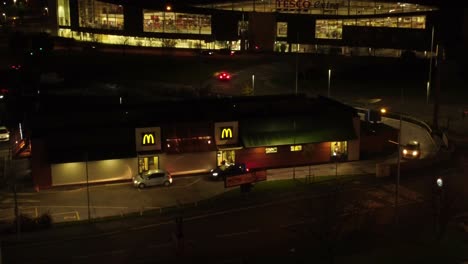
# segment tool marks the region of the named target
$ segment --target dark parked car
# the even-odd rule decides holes
[[[216,180],[224,180],[225,177],[233,176],[236,175],[243,174],[249,171],[248,167],[247,169],[245,165],[246,164],[233,164],[231,165],[223,165],[219,166],[211,171],[210,175],[211,179]]]

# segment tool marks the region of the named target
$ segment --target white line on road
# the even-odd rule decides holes
[[[165,242],[167,243],[155,244],[147,246],[150,248],[158,248],[172,246],[175,244],[172,242]]]
[[[45,205],[41,205],[43,206],[38,206],[36,207],[43,208],[87,208],[89,207],[87,206],[61,206]],[[88,208],[100,209],[128,209],[129,207],[110,206],[91,206]]]
[[[226,234],[216,235],[216,237],[220,238],[236,236],[240,235],[244,235],[254,233],[261,232],[257,229],[253,230],[250,230],[241,232],[231,233]]]
[[[169,224],[173,224],[175,222],[173,221],[168,221],[164,222],[161,222],[156,224],[146,225],[147,226],[133,227],[129,229],[131,230],[139,230],[155,227]]]
[[[288,228],[288,227],[300,225],[305,224],[305,221],[298,221],[300,222],[291,223],[279,226],[281,227],[279,228]]]
[[[124,250],[112,250],[114,251],[104,252],[100,254],[87,255],[77,256],[73,256],[73,258],[88,258],[102,256],[110,255],[123,254],[127,251]]]

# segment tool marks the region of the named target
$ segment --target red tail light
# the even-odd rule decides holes
[[[246,168],[246,172],[249,172],[249,168]]]

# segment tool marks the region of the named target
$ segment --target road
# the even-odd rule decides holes
[[[143,214],[147,211],[156,210],[165,210],[165,208],[180,204],[192,204],[215,196],[229,190],[224,188],[223,182],[215,182],[208,180],[208,174],[188,177],[175,177],[173,185],[167,188],[161,187],[152,187],[141,190],[133,187],[130,182],[99,185],[89,187],[89,209],[90,217],[94,219],[107,216],[124,215],[137,212]],[[60,187],[50,190],[43,190],[39,192],[26,191],[17,193],[17,201],[20,213],[33,217],[37,217],[46,212],[50,213],[55,223],[88,219],[88,194],[86,186],[79,187]],[[351,175],[374,174],[377,160],[350,162],[335,164],[327,164],[289,168],[284,168],[267,170],[267,180],[271,181],[287,179],[292,179],[293,175],[298,179],[304,179],[309,176],[311,181],[316,181],[324,179],[335,179],[336,175]],[[14,211],[15,203],[13,191],[0,192],[0,220],[9,221],[14,218]]]
[[[232,208],[227,210],[184,216],[183,226],[185,248],[183,257],[207,259],[221,263],[249,256],[280,256],[285,257],[294,255],[305,256],[310,248],[323,248],[323,242],[312,237],[329,223],[338,224],[343,228],[352,222],[338,220],[354,212],[362,214],[368,210],[383,210],[378,219],[379,224],[392,222],[391,214],[394,197],[392,184],[386,183],[375,185],[373,183],[351,182],[339,192],[333,192],[334,185],[321,186],[312,192],[301,193],[261,204]],[[159,219],[147,218],[143,220],[137,218],[114,224],[118,228],[106,230],[97,224],[78,234],[70,235],[65,232],[52,238],[39,234],[24,234],[24,243],[4,243],[3,252],[5,263],[97,263],[105,261],[115,263],[141,263],[157,259],[159,264],[171,260],[178,255],[175,236],[177,228],[173,218]],[[424,199],[419,192],[402,186],[402,198],[400,204],[402,208],[419,206],[428,210],[424,204]],[[364,202],[365,209],[351,210],[350,206],[359,200]],[[324,218],[330,207],[333,212],[331,218]],[[339,201],[334,208],[330,202],[334,197]]]

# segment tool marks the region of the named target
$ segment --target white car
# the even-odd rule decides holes
[[[150,170],[141,174],[140,174],[133,178],[133,185],[141,189],[150,186],[160,185],[169,186],[172,184],[172,179],[171,174],[167,171],[159,169],[154,169],[156,170]]]
[[[0,126],[0,141],[5,142],[9,141],[10,139],[10,134],[8,128],[4,126]]]

